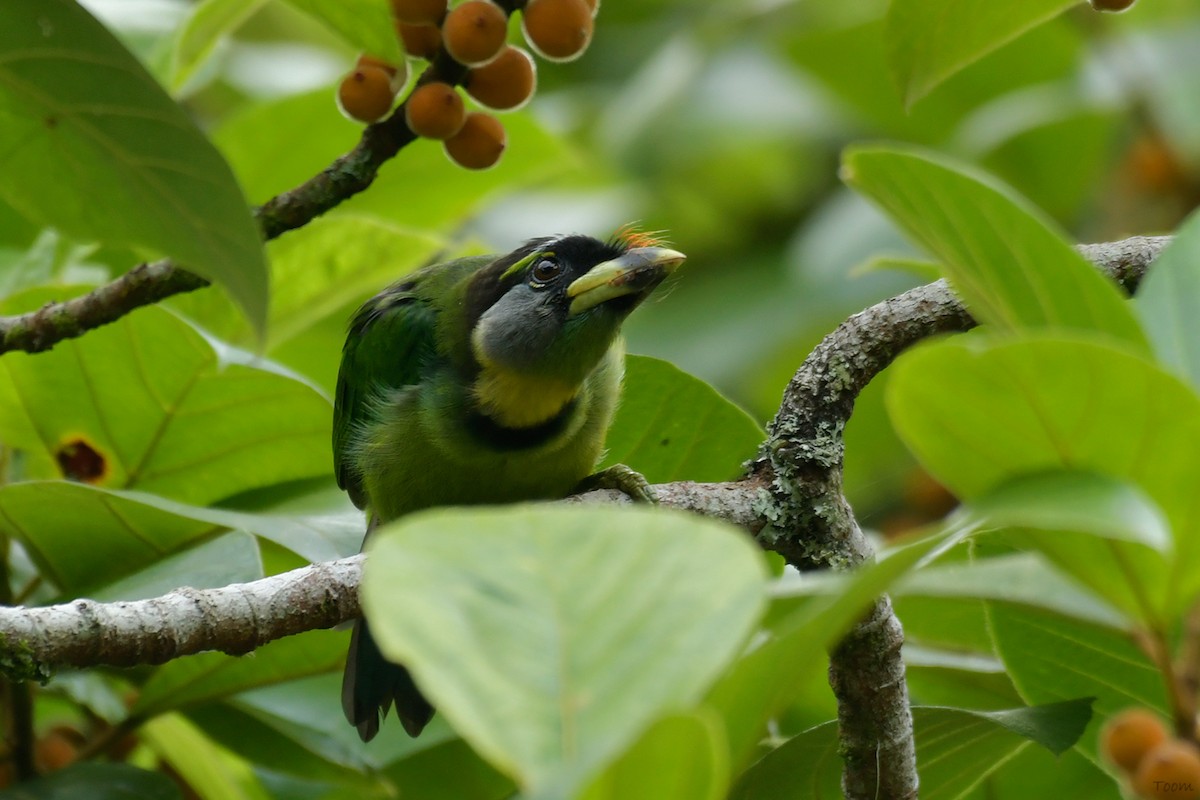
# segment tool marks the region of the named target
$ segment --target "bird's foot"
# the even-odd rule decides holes
[[[600,489],[611,489],[620,491],[628,496],[635,502],[658,504],[658,498],[653,488],[642,474],[623,464],[617,464],[595,473],[583,479],[575,488],[574,493],[580,493]]]

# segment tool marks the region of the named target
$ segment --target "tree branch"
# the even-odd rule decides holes
[[[758,535],[763,546],[776,551],[799,569],[850,569],[874,557],[873,549],[859,527],[842,491],[844,432],[858,394],[904,350],[929,336],[972,329],[977,324],[943,279],[883,301],[849,318],[815,348],[791,380],[751,474],[770,487],[763,515],[769,522]],[[885,595],[831,653],[830,681],[838,700],[844,794],[851,799],[916,798],[918,785],[908,696],[901,650],[904,632]],[[1080,246],[1080,252],[1131,292],[1170,237],[1137,237],[1120,242]]]

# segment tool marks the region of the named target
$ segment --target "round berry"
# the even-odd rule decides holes
[[[1146,753],[1166,740],[1168,736],[1165,726],[1156,714],[1146,708],[1129,708],[1111,717],[1103,727],[1100,734],[1100,750],[1109,761],[1128,773],[1134,773]]]
[[[495,117],[479,112],[473,112],[467,115],[461,129],[453,136],[445,140],[444,147],[447,154],[455,163],[467,169],[476,170],[487,169],[498,162],[506,146],[506,135],[502,124]]]
[[[1135,0],[1090,0],[1091,5],[1095,11],[1110,12],[1119,12],[1127,10],[1133,5]]]
[[[439,25],[446,14],[447,6],[447,0],[391,0],[393,16],[399,21],[411,24],[422,24]]]
[[[337,96],[339,106],[345,115],[359,122],[370,123],[377,121],[383,117],[391,110],[395,97],[391,83],[392,77],[380,67],[362,66],[354,70],[344,78],[339,86]]]
[[[442,26],[442,35],[447,51],[459,64],[474,65],[485,63],[494,58],[504,45],[507,35],[507,17],[501,8],[489,0],[468,0],[450,11]]]
[[[401,22],[397,22],[397,31],[407,55],[428,60],[432,60],[437,53],[441,45],[442,38],[440,29],[433,25],[415,25]]]
[[[522,27],[525,37],[538,54],[550,61],[570,61],[581,55],[586,49],[592,37],[594,23],[591,9],[585,0],[529,0],[523,12]]]
[[[522,49],[507,45],[492,61],[485,65],[473,68],[468,73],[464,85],[469,95],[483,106],[496,110],[513,110],[525,104],[533,94],[536,86],[536,70],[532,57]]]
[[[407,81],[408,77],[408,68],[407,63],[402,61],[398,66],[384,60],[367,54],[363,54],[358,57],[355,66],[356,70],[366,67],[371,67],[380,69],[387,73],[393,98],[397,94]]]
[[[1200,796],[1200,752],[1192,743],[1169,739],[1146,753],[1136,771],[1133,786],[1139,796],[1148,800],[1197,800]]]
[[[418,87],[413,91],[405,105],[406,122],[411,131],[422,137],[442,140],[453,136],[462,127],[464,119],[464,105],[462,99],[452,86],[441,82],[432,82]]]

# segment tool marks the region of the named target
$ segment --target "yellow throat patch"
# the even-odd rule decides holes
[[[492,365],[485,365],[471,389],[482,411],[504,427],[513,428],[528,428],[547,422],[560,412],[576,395],[579,387],[551,378],[521,374]]]

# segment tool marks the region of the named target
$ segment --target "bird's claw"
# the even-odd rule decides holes
[[[619,491],[627,495],[635,502],[657,504],[658,500],[656,492],[643,475],[624,464],[617,464],[595,473],[583,479],[575,489],[577,493],[600,489],[611,489]]]

